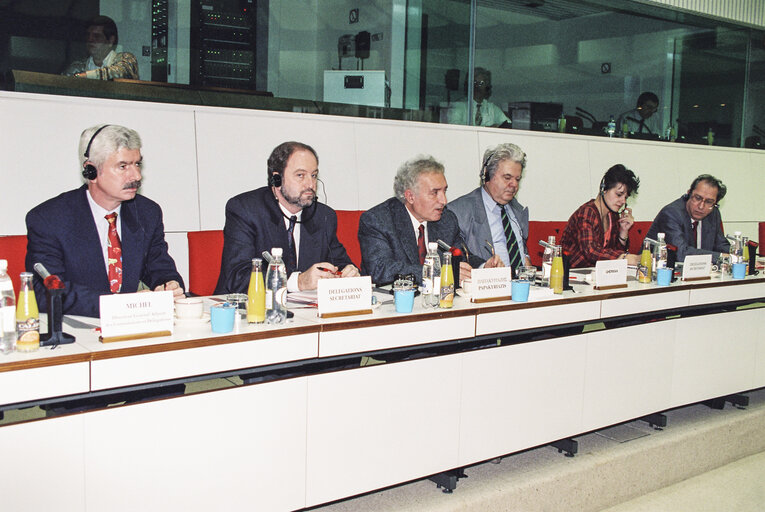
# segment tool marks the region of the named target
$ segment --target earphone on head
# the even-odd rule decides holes
[[[273,172],[270,177],[269,180],[269,185],[277,188],[281,187],[282,183],[282,176],[281,174],[277,172]]]
[[[604,194],[605,190],[605,176],[602,177],[599,187],[599,194],[602,195]]]
[[[93,165],[87,163],[89,159],[89,154],[91,146],[93,142],[96,137],[102,130],[110,125],[107,124],[97,129],[91,137],[89,141],[83,156],[84,156],[85,160],[83,163],[83,167],[82,174],[84,178],[88,180],[92,180],[96,179],[97,175],[97,168]]]
[[[481,168],[480,175],[481,184],[486,184],[487,178],[490,179],[490,177],[487,177],[487,168],[492,158],[495,154],[494,150],[485,159]]]

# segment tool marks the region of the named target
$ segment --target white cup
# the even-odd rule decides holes
[[[187,298],[180,298],[175,300],[175,307],[176,317],[179,319],[197,319],[202,317],[203,313],[203,299],[196,297],[189,297]]]
[[[462,281],[462,289],[469,295],[473,294],[472,293],[472,280],[470,279],[465,279],[463,280]]]

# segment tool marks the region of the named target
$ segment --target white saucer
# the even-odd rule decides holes
[[[201,318],[174,318],[175,323],[179,325],[200,325],[204,324],[209,323],[210,319],[210,315],[208,312],[204,312]]]

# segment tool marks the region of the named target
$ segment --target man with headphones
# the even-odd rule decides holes
[[[512,123],[499,106],[488,100],[492,94],[491,71],[477,66],[474,70],[473,95],[473,110],[472,119],[467,119],[467,101],[452,103],[447,115],[450,124],[457,124],[479,126],[510,128]],[[467,94],[467,75],[465,81],[465,94]]]
[[[99,297],[106,294],[135,292],[141,289],[172,290],[175,296],[183,296],[183,282],[165,242],[161,208],[153,201],[137,193],[142,177],[141,139],[136,131],[117,125],[102,125],[88,128],[80,135],[79,150],[83,176],[87,183],[77,189],[66,192],[35,207],[26,216],[28,243],[25,268],[31,272],[35,263],[42,263],[48,271],[59,276],[67,285],[63,301],[63,313],[99,317]],[[35,274],[35,286],[38,297],[44,297],[44,287],[41,279]],[[41,310],[46,309],[46,301],[38,300]]]
[[[359,271],[352,263],[345,249],[337,238],[337,217],[334,210],[316,200],[316,191],[318,179],[318,157],[312,146],[294,141],[279,144],[268,158],[267,168],[268,185],[238,195],[227,201],[221,269],[215,293],[246,293],[249,284],[252,258],[261,258],[262,252],[277,247],[283,248],[283,256],[288,276],[288,291],[314,290],[320,278],[354,277],[359,275]]]
[[[528,208],[521,206],[516,197],[526,163],[526,154],[515,144],[505,143],[487,149],[484,154],[480,172],[481,186],[469,193],[449,203],[449,209],[456,214],[462,235],[470,252],[487,261],[485,266],[510,266],[515,270],[520,266],[531,265],[526,244],[529,230],[529,215]]]
[[[677,247],[677,261],[681,261],[689,254],[712,254],[714,259],[729,251],[730,245],[724,233],[718,205],[727,192],[727,188],[720,180],[709,174],[702,174],[693,180],[686,194],[661,209],[652,224],[646,236],[655,240],[659,232],[665,233],[665,241]]]
[[[72,62],[68,68],[63,74],[83,78],[106,80],[112,80],[116,78],[139,79],[138,65],[136,57],[131,52],[116,52],[115,49],[118,42],[118,32],[116,24],[112,19],[106,16],[96,16],[90,20],[86,34],[87,49],[89,58]]]

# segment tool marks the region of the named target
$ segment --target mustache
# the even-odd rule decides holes
[[[137,181],[132,181],[128,183],[123,186],[123,189],[127,190],[128,189],[136,189],[140,188],[141,184],[141,180],[135,180]]]

